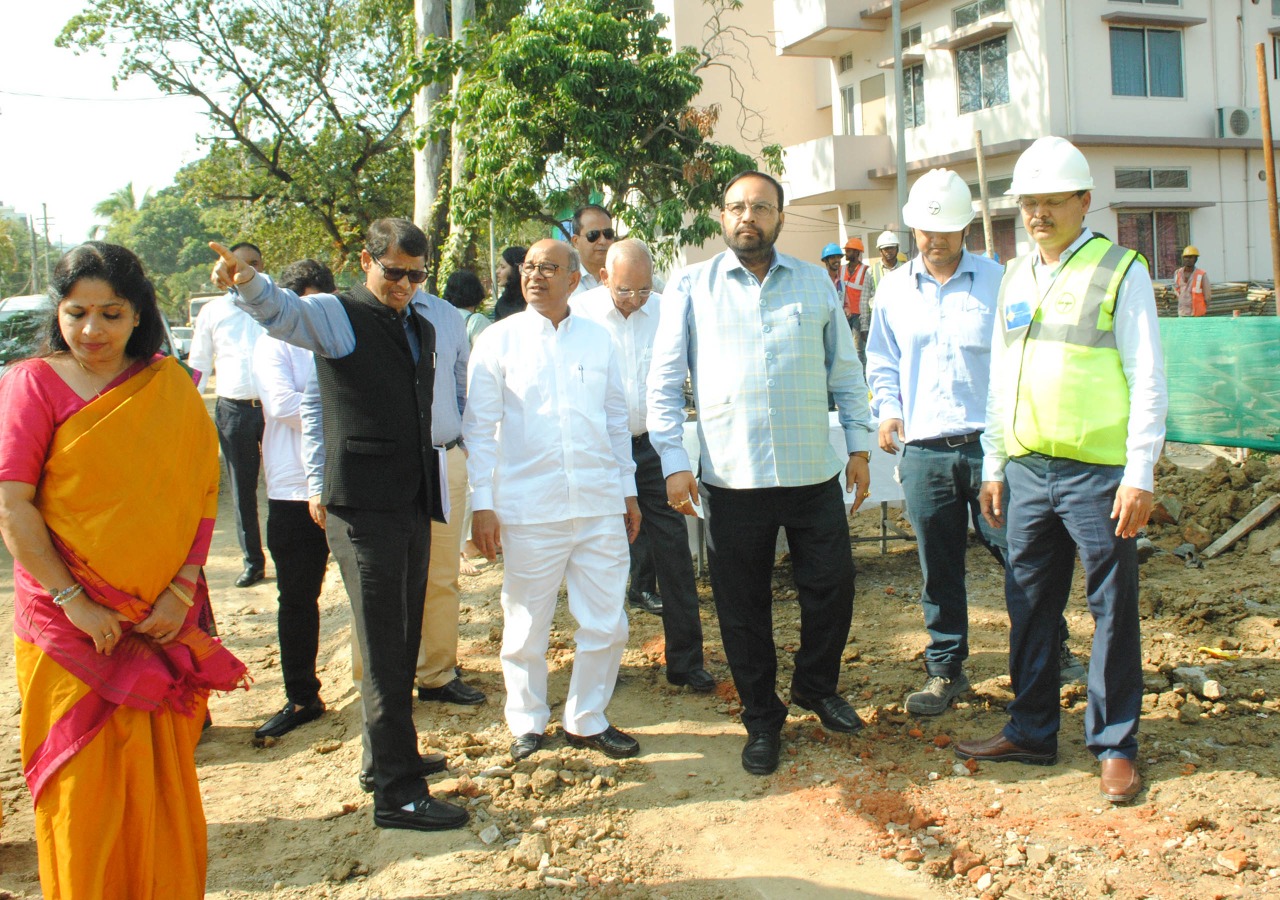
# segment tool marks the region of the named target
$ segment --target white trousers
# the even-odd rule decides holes
[[[531,525],[502,525],[501,534],[504,558],[504,578],[501,598],[504,620],[501,660],[507,695],[505,715],[512,734],[544,733],[550,718],[547,692],[549,635],[561,583],[567,583],[568,607],[577,624],[574,661],[563,717],[564,728],[571,734],[594,735],[608,728],[605,710],[612,696],[628,634],[624,600],[630,559],[622,514]]]

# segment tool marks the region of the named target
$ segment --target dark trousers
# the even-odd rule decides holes
[[[425,506],[420,500],[393,510],[375,510],[329,505],[326,528],[329,544],[340,569],[351,604],[355,635],[365,662],[360,686],[364,720],[362,769],[373,774],[376,807],[390,810],[426,797],[429,792],[420,772],[420,759],[413,713],[415,668],[420,639],[429,558],[430,522]]]
[[[687,517],[670,508],[660,459],[650,442],[648,433],[632,439],[632,454],[637,467],[635,476],[642,517],[640,535],[631,546],[631,592],[660,588],[663,599],[663,621],[667,673],[682,674],[704,666],[701,625],[693,564],[688,542]],[[651,573],[648,586],[644,586],[645,569]]]
[[[245,565],[261,569],[265,566],[258,515],[257,492],[261,462],[261,446],[264,424],[262,408],[245,401],[236,401],[220,397],[216,400],[215,419],[223,458],[226,463],[236,517],[237,536]]]
[[[1088,680],[1085,726],[1086,746],[1098,757],[1135,758],[1143,686],[1138,611],[1138,565],[1135,540],[1118,538],[1110,513],[1124,469],[1032,455],[1012,459],[1006,467],[1009,564],[1006,580],[1006,600],[1010,618],[1010,674],[1015,698],[1010,704],[1006,738],[1029,750],[1056,751],[1060,718],[1057,640],[1058,623],[1067,602],[1077,552],[1083,564],[1087,602],[1096,624]]]
[[[267,544],[276,571],[278,594],[278,629],[282,675],[288,700],[295,705],[310,706],[319,699],[320,682],[316,674],[319,633],[318,599],[322,589],[329,553],[325,532],[311,518],[307,501],[296,501],[268,499]]]
[[[776,695],[777,658],[773,635],[772,577],[778,528],[786,528],[801,613],[800,645],[796,655],[791,690],[814,700],[837,694],[841,658],[850,630],[854,589],[854,570],[848,524],[837,479],[808,486],[735,490],[702,484],[701,491],[707,517],[710,576],[726,655],[743,707],[742,720],[748,732],[781,730],[789,708]]]

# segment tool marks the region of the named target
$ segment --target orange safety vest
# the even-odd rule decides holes
[[[1179,301],[1179,316],[1190,315],[1194,317],[1206,316],[1207,308],[1204,289],[1205,270],[1195,269],[1190,277],[1189,286],[1185,273],[1185,268],[1179,267],[1175,272],[1174,286],[1176,295]],[[1191,301],[1189,309],[1184,306],[1182,300],[1189,287]]]
[[[843,300],[846,317],[859,316],[861,309],[861,300],[869,269],[865,263],[859,263],[850,277],[846,266],[842,267]]]

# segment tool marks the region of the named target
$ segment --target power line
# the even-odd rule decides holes
[[[0,95],[48,100],[101,103],[117,102],[124,103],[165,101],[175,99],[176,96],[141,97],[134,98],[122,97],[81,97],[43,94],[29,92],[13,91],[0,88]]]

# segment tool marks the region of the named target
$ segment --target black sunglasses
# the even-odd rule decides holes
[[[375,258],[375,262],[379,265],[386,279],[391,282],[397,282],[406,277],[410,284],[421,284],[427,280],[428,272],[420,269],[408,269],[396,267],[387,267],[379,260]]]
[[[603,229],[593,229],[582,234],[589,243],[596,243],[601,236],[612,242],[615,238],[615,231],[611,228],[605,228]]]

